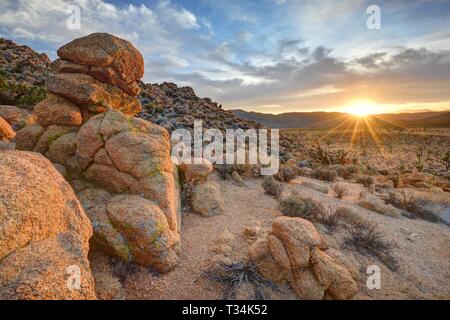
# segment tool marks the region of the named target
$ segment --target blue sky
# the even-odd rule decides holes
[[[289,111],[344,110],[356,103],[369,104],[380,112],[431,109],[441,110],[450,109],[450,0],[402,0],[380,1],[352,0],[239,0],[165,0],[145,1],[131,0],[123,1],[101,0],[1,0],[0,5],[0,35],[45,53],[55,60],[57,48],[74,38],[94,32],[109,32],[129,40],[143,53],[146,63],[145,82],[173,81],[180,85],[191,85],[200,96],[209,96],[226,107],[276,113]],[[368,6],[376,4],[381,9],[381,30],[369,30],[366,25]],[[81,11],[81,30],[69,30],[66,25],[68,5],[77,5]]]

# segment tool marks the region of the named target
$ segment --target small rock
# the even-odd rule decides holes
[[[240,186],[244,186],[245,184],[244,180],[241,177],[238,172],[234,171],[233,171],[231,175],[232,178],[235,183]]]

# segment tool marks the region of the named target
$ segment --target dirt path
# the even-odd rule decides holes
[[[240,238],[240,247],[234,249],[238,252],[244,252],[249,240],[242,235],[245,227],[252,226],[268,228],[275,217],[279,215],[277,208],[278,204],[275,199],[265,194],[261,186],[261,179],[246,178],[246,186],[240,187],[229,181],[222,181],[216,175],[210,178],[220,184],[225,199],[225,215],[207,218],[191,213],[183,213],[180,263],[172,272],[163,275],[154,274],[142,267],[128,276],[123,284],[127,299],[223,299],[223,287],[199,277],[208,265],[209,260],[214,254],[215,242],[226,229]],[[354,298],[359,299],[450,299],[450,230],[447,226],[439,225],[421,220],[413,220],[405,218],[397,219],[388,217],[360,208],[356,207],[379,226],[389,239],[395,241],[399,246],[393,251],[401,268],[394,272],[372,257],[362,255],[343,245],[345,231],[342,227],[331,235],[323,232],[323,228],[319,228],[331,248],[341,251],[362,274],[358,282],[361,290]],[[373,264],[381,265],[383,284],[382,290],[368,291],[365,287],[366,267]],[[351,198],[349,202],[336,199],[332,196],[309,189],[302,192],[319,198],[321,202],[332,203],[336,202],[353,205]],[[292,299],[296,298],[290,289],[283,288],[282,292],[270,298]],[[410,233],[418,234],[418,239],[414,241],[407,240]]]
[[[150,274],[146,269],[141,268],[126,279],[124,287],[128,299],[223,299],[221,288],[217,285],[207,283],[202,279],[198,279],[202,271],[207,265],[214,242],[223,231],[227,229],[236,235],[241,235],[246,226],[269,226],[271,222],[278,214],[276,210],[277,204],[276,200],[264,194],[260,179],[246,179],[246,186],[242,187],[237,186],[231,181],[222,181],[215,176],[210,178],[218,182],[221,186],[225,201],[225,214],[208,218],[204,218],[196,214],[188,213],[183,213],[183,219],[181,237],[181,252],[179,265],[170,273],[163,275]],[[208,286],[209,290],[204,289]]]

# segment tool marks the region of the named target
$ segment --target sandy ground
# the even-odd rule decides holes
[[[299,188],[304,194],[335,205],[353,205],[370,219],[376,222],[389,240],[395,241],[397,245],[393,252],[399,267],[394,272],[374,257],[363,255],[343,244],[347,234],[344,228],[339,228],[329,235],[324,227],[316,225],[329,244],[330,248],[340,250],[360,273],[359,285],[361,289],[354,299],[450,299],[450,228],[444,225],[436,224],[420,220],[390,218],[359,207],[352,203],[356,200],[351,196],[343,200],[335,199],[332,192],[326,194],[307,188]],[[246,186],[240,187],[229,181],[221,181],[216,175],[211,178],[220,184],[225,198],[225,215],[206,218],[187,212],[183,214],[182,237],[180,264],[171,272],[164,275],[154,274],[143,268],[139,268],[128,276],[123,283],[127,299],[223,299],[223,288],[219,285],[206,280],[200,276],[214,254],[214,243],[226,228],[243,241],[240,250],[245,251],[249,243],[242,234],[245,227],[250,226],[269,227],[273,219],[280,214],[277,210],[278,203],[275,199],[265,194],[261,186],[261,179],[245,178]],[[380,290],[368,290],[366,286],[367,267],[374,264],[381,268],[382,286]],[[289,289],[283,288],[280,294],[271,298],[296,299],[295,295]],[[416,234],[414,241],[407,239],[412,234]],[[362,187],[355,185],[355,192],[359,192]],[[294,181],[290,187],[298,187]]]
[[[240,187],[236,185],[231,181],[221,181],[218,177],[214,176],[210,178],[220,183],[225,201],[225,214],[207,218],[191,213],[183,213],[183,217],[181,237],[181,252],[179,265],[170,273],[163,275],[153,274],[142,268],[128,277],[123,285],[128,299],[223,299],[223,292],[220,286],[204,279],[200,276],[202,272],[208,265],[208,260],[213,254],[214,242],[223,231],[227,229],[234,234],[241,238],[245,226],[269,226],[272,220],[278,215],[276,200],[269,196],[265,195],[259,179],[246,179],[246,186]],[[242,237],[242,246],[246,245],[244,237]]]

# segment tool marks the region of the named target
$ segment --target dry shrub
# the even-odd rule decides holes
[[[349,193],[349,190],[347,185],[343,183],[336,183],[332,185],[332,189],[336,194],[337,198],[342,199]]]
[[[294,190],[291,194],[280,201],[279,208],[283,215],[291,217],[298,217],[323,224],[330,232],[334,231],[339,224],[342,217],[343,216],[330,205],[324,204],[310,198],[302,198],[298,191]]]
[[[280,168],[277,174],[276,173],[276,178],[281,181],[287,182],[288,183],[296,177],[297,173],[295,169],[296,168],[288,167],[283,167],[285,168]]]
[[[245,284],[250,284],[254,289],[254,299],[259,300],[266,298],[263,293],[263,288],[268,287],[274,290],[277,290],[277,286],[271,281],[266,279],[257,272],[257,266],[251,262],[245,262],[241,261],[236,263],[225,263],[221,262],[216,265],[214,265],[203,271],[203,275],[210,280],[224,285],[223,296],[224,294],[224,299],[235,299],[238,291],[241,286]]]
[[[340,164],[346,164],[351,163],[351,152],[344,150],[339,150],[335,151],[329,150],[323,147],[317,139],[315,143],[310,146],[308,152],[313,161],[318,162],[325,165]]]
[[[340,224],[341,220],[343,216],[342,212],[338,210],[336,210],[331,206],[320,205],[317,216],[316,215],[316,220],[327,228],[329,232],[333,232]]]
[[[315,220],[316,215],[318,214],[319,206],[317,202],[309,198],[302,199],[300,195],[299,195],[297,191],[293,191],[290,195],[281,200],[279,207],[281,212],[285,215],[291,217],[299,217],[310,220]]]
[[[364,175],[359,177],[356,180],[357,183],[360,183],[364,185],[364,186],[369,188],[370,187],[374,184],[374,178],[368,175]]]
[[[262,186],[266,194],[276,197],[278,199],[281,195],[284,189],[284,185],[280,182],[276,181],[276,179],[271,176],[268,176],[263,179]]]
[[[193,192],[193,191],[195,187],[195,183],[191,181],[185,181],[182,186],[181,199],[181,200],[183,207],[189,207],[190,205]]]
[[[386,203],[391,204],[396,207],[407,211],[411,213],[416,217],[424,220],[436,223],[439,222],[443,222],[439,215],[435,212],[429,208],[429,201],[419,198],[415,197],[413,193],[409,191],[405,190],[396,190],[389,193],[389,197],[386,199]]]
[[[110,257],[109,260],[112,274],[117,277],[122,284],[124,283],[127,277],[138,271],[138,267],[134,264],[129,262],[125,262],[125,261],[117,257]]]
[[[317,168],[311,172],[311,177],[324,181],[327,181],[332,182],[338,176],[336,171],[332,169],[322,168]]]
[[[374,222],[361,219],[356,219],[352,224],[347,226],[347,228],[349,235],[345,240],[345,244],[354,246],[358,251],[364,254],[369,254],[375,256],[388,266],[392,270],[397,270],[397,264],[392,254],[392,249],[397,246],[395,243],[387,240],[385,234],[379,229],[378,225]]]
[[[245,164],[214,164],[214,168],[218,171],[219,175],[222,180],[226,180],[230,178],[232,173],[235,171],[240,175],[242,176],[249,175],[254,175],[252,174],[253,170],[257,167],[255,165]]]

